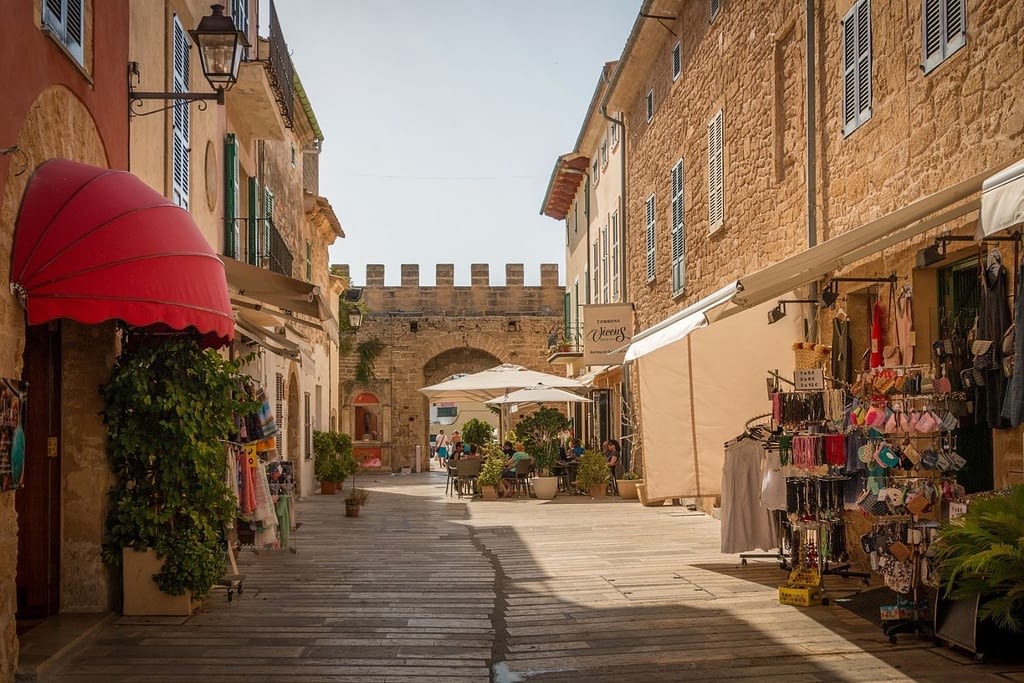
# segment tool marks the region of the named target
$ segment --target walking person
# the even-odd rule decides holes
[[[435,441],[439,466],[439,468],[443,470],[447,469],[449,455],[450,443],[448,436],[445,433],[443,429],[440,429]]]

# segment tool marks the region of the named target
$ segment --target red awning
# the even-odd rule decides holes
[[[66,160],[49,160],[36,170],[26,188],[15,227],[10,277],[14,291],[24,299],[29,324],[39,324],[65,317],[88,325],[115,318],[137,327],[162,326],[181,331],[191,328],[203,335],[205,346],[218,346],[228,343],[234,336],[234,322],[223,265],[186,210],[174,204],[129,172],[94,167]]]

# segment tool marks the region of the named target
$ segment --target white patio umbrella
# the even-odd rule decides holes
[[[516,390],[485,402],[490,405],[501,405],[558,402],[591,403],[592,400],[566,390],[541,384],[530,387]]]
[[[451,379],[419,389],[430,399],[456,401],[460,400],[483,402],[503,396],[513,391],[542,384],[548,387],[576,389],[584,389],[585,385],[576,380],[527,369],[521,366],[512,364],[504,364],[480,372]]]

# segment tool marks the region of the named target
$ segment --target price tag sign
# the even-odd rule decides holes
[[[822,368],[816,368],[812,369],[805,369],[795,370],[794,375],[794,383],[796,391],[819,391],[824,390],[824,377]]]

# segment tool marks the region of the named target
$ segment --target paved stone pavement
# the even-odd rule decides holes
[[[363,683],[399,681],[585,681],[589,683],[649,681],[1024,681],[1024,666],[978,664],[965,654],[906,636],[892,646],[874,624],[835,604],[805,608],[778,605],[776,587],[785,577],[773,561],[755,561],[743,568],[736,557],[719,554],[719,521],[679,506],[643,507],[638,502],[561,495],[554,500],[471,501],[445,497],[443,473],[362,476],[359,483],[372,491],[360,518],[345,518],[342,497],[313,496],[301,501],[294,553],[242,550],[238,564],[247,577],[243,594],[228,603],[223,592],[214,592],[191,619],[114,617],[48,671],[44,679],[72,682],[173,681],[349,681]],[[860,583],[827,576],[833,599],[857,589]]]

